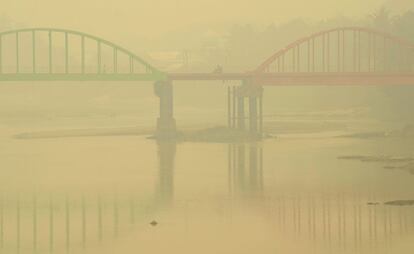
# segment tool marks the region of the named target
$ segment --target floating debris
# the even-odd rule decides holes
[[[365,157],[367,156],[356,155],[352,155],[350,156],[338,156],[337,159],[346,160],[361,160]]]
[[[374,131],[366,132],[353,133],[339,136],[339,137],[348,138],[372,139],[383,138],[414,138],[414,125],[407,125],[401,129],[395,130]]]
[[[386,164],[381,167],[388,170],[402,170],[407,172],[411,174],[414,174],[414,157],[394,156],[379,155],[375,156],[355,155],[348,155],[346,156],[338,156],[337,159],[342,160],[354,160],[362,162],[379,163],[381,163]]]
[[[373,156],[353,155],[349,155],[351,156],[338,156],[337,159],[346,160],[358,160],[364,162],[379,162],[394,163],[409,162],[414,161],[414,157],[391,156],[387,156],[383,155]]]
[[[339,136],[339,137],[348,138],[358,138],[363,139],[380,138],[395,137],[396,135],[395,133],[386,131],[384,132],[365,132],[349,134]]]
[[[414,205],[414,200],[396,200],[392,201],[389,201],[384,203],[384,205],[401,206],[410,206]]]
[[[157,226],[158,224],[158,222],[154,220],[149,223],[151,226]]]

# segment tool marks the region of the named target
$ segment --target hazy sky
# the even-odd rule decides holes
[[[191,26],[204,25],[212,22],[219,23],[276,23],[299,17],[304,17],[314,19],[326,18],[340,14],[353,17],[359,17],[364,16],[381,6],[386,0],[268,0],[0,0],[2,8],[1,14],[6,15],[10,18],[31,27],[39,26],[68,28],[96,33],[103,35],[123,36],[128,33],[138,33],[145,37],[157,36],[167,32],[172,32],[177,29],[184,29]]]

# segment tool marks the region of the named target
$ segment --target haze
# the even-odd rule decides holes
[[[262,24],[279,23],[300,17],[313,20],[326,19],[338,15],[344,15],[352,17],[363,17],[384,4],[384,0],[342,0],[338,1],[326,0],[303,1],[297,0],[286,1],[278,0],[264,0],[248,1],[228,0],[224,1],[218,0],[199,0],[195,1],[189,0],[142,0],[138,1],[132,0],[107,1],[95,0],[74,0],[70,1],[54,0],[41,0],[37,1],[25,0],[2,0],[2,13],[27,26],[36,27],[49,27],[53,21],[54,26],[77,30],[81,29],[85,31],[99,34],[103,36],[128,39],[132,36],[147,37],[159,36],[164,33],[212,24],[238,24],[242,23]]]
[[[414,0],[254,0],[116,0],[0,0],[0,253],[33,254],[103,254],[126,253],[171,254],[322,254],[391,254],[414,253]]]

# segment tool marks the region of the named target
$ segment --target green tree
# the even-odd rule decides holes
[[[397,35],[412,41],[414,42],[414,11],[409,11],[405,13],[394,18],[393,27],[393,29]]]
[[[388,9],[384,7],[382,7],[370,15],[369,16],[372,22],[373,27],[378,30],[390,32],[392,29],[392,18]]]

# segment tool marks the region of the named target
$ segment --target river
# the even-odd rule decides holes
[[[414,143],[410,139],[398,137],[372,138],[343,137],[344,133],[384,128],[390,124],[353,116],[355,109],[331,110],[312,109],[304,110],[275,110],[268,101],[265,129],[277,137],[254,143],[193,143],[157,142],[146,137],[155,124],[157,101],[150,88],[119,87],[110,85],[98,86],[93,84],[83,90],[79,87],[62,89],[62,85],[54,86],[2,87],[0,138],[0,253],[11,253],[226,253],[410,253],[414,248],[414,215],[412,206],[385,206],[384,201],[414,199],[413,174],[403,166],[405,159],[410,162]],[[176,110],[180,128],[187,129],[225,123],[225,88],[218,86],[213,89],[220,100],[203,106],[203,96],[187,99],[187,103],[178,103]],[[341,156],[374,156],[369,160],[341,159]],[[392,156],[403,161],[384,160],[377,156]]]

